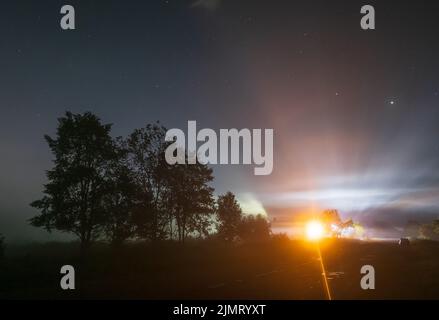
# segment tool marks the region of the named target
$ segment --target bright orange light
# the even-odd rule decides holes
[[[306,236],[309,240],[313,241],[317,241],[324,237],[324,227],[322,223],[316,220],[315,220],[308,222],[306,226]]]

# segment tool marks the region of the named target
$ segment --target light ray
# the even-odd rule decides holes
[[[328,298],[328,300],[332,300],[332,296],[330,290],[329,285],[326,274],[326,270],[324,264],[321,252],[319,243],[316,244],[316,245],[318,253],[320,264],[322,272],[322,278],[323,276],[325,290]]]

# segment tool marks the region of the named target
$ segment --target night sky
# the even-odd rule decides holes
[[[166,127],[186,130],[187,120],[196,120],[199,128],[271,128],[275,129],[274,170],[272,176],[253,176],[253,166],[214,166],[216,194],[230,190],[237,194],[247,213],[265,212],[279,227],[286,227],[296,214],[315,208],[337,208],[345,218],[352,217],[368,226],[388,228],[401,227],[410,219],[421,221],[436,218],[439,214],[439,1],[373,1],[333,0],[279,1],[233,0],[63,1],[2,1],[0,12],[0,139],[2,153],[0,159],[0,231],[11,241],[57,239],[58,235],[50,235],[27,224],[26,220],[37,213],[28,203],[40,198],[46,170],[50,168],[52,156],[43,138],[44,134],[54,135],[58,118],[67,110],[74,112],[93,111],[106,123],[113,123],[113,136],[126,135],[148,123],[160,120]],[[60,7],[65,4],[74,5],[76,12],[76,31],[63,31],[60,27]],[[360,7],[366,4],[375,5],[377,30],[365,31],[360,28]]]

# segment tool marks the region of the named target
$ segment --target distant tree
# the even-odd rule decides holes
[[[5,238],[1,233],[0,235],[0,261],[4,258],[5,244]]]
[[[418,222],[413,220],[409,220],[406,224],[403,231],[404,237],[415,238],[417,238],[419,235],[419,231],[421,224]]]
[[[260,215],[247,215],[249,216],[244,216],[240,224],[239,229],[239,235],[243,240],[248,241],[254,241],[269,240],[271,233],[271,226],[268,220],[264,216]]]
[[[273,234],[272,237],[273,241],[279,243],[283,244],[287,244],[291,241],[289,237],[286,233],[281,233],[277,234]]]
[[[166,129],[158,123],[154,124],[149,124],[145,127],[141,129],[136,129],[128,138],[126,142],[126,147],[128,154],[129,168],[133,172],[136,182],[140,187],[142,198],[147,202],[142,205],[145,209],[138,212],[136,216],[137,232],[139,236],[153,241],[165,238],[172,227],[168,214],[169,186],[169,174],[170,169],[165,160],[165,151],[168,144],[165,140]]]
[[[439,220],[434,220],[433,222],[421,225],[419,228],[419,237],[424,239],[437,240],[439,239]]]
[[[323,222],[329,225],[334,224],[336,224],[337,225],[342,223],[338,210],[332,209],[327,210],[323,211],[322,216],[321,218]]]
[[[48,183],[44,187],[44,197],[40,200],[34,201],[31,206],[40,210],[40,214],[32,218],[30,222],[33,226],[42,227],[50,232],[54,229],[64,232],[73,233],[79,237],[82,251],[89,247],[92,242],[100,236],[102,227],[105,217],[103,199],[108,189],[107,176],[109,163],[114,160],[117,155],[113,141],[110,136],[111,124],[102,124],[100,119],[91,113],[77,114],[66,112],[65,116],[60,118],[55,138],[44,136],[54,156],[54,168],[47,172]]]
[[[434,235],[433,229],[431,224],[421,224],[419,228],[419,238],[424,239],[430,239],[435,236]]]
[[[325,225],[325,229],[334,237],[338,237],[341,236],[342,232],[343,229],[353,224],[352,220],[346,224],[343,223],[340,217],[338,210],[333,209],[329,209],[323,211],[320,217],[320,219],[323,223]]]
[[[187,235],[195,231],[206,234],[210,224],[208,222],[214,210],[213,188],[208,185],[213,179],[212,169],[202,164],[199,163],[195,164],[177,164],[172,167],[169,183],[169,208],[176,226],[178,241],[184,243]]]
[[[433,230],[435,234],[439,235],[439,220],[434,220],[432,224],[433,224]]]
[[[227,193],[218,197],[216,210],[218,223],[218,236],[223,240],[227,241],[231,241],[237,236],[239,232],[239,228],[243,217],[242,210],[240,206],[233,193],[227,191]]]

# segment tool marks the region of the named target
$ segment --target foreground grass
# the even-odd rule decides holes
[[[84,260],[80,258],[77,243],[52,243],[8,247],[6,259],[0,264],[0,299],[99,299],[103,298],[122,299],[326,299],[316,245],[298,241],[270,241],[262,243],[250,243],[237,246],[229,246],[213,242],[192,242],[183,246],[175,243],[146,244],[142,243],[129,244],[118,250],[113,250],[102,244],[95,245]],[[394,243],[383,243],[331,240],[320,244],[333,299],[439,299],[439,244],[430,242],[416,242],[408,248],[400,248]],[[62,291],[59,286],[61,265],[74,265],[76,272],[76,291]],[[365,264],[374,265],[376,272],[376,290],[366,291],[360,289],[360,267]]]

